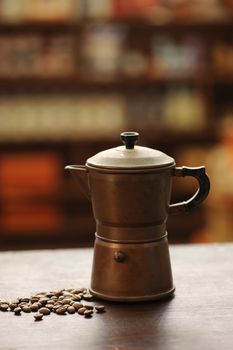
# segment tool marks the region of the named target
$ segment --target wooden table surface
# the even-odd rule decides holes
[[[46,317],[40,322],[35,322],[32,315],[24,313],[19,317],[10,312],[0,312],[0,349],[8,350],[19,349],[44,349],[67,350],[71,349],[106,350],[145,350],[149,349],[164,350],[197,350],[233,350],[233,244],[213,244],[211,245],[182,245],[170,247],[174,280],[176,287],[175,297],[165,301],[128,304],[104,302],[107,311],[102,314],[96,314],[90,319],[86,319],[77,314],[62,316],[54,314]],[[71,249],[69,250],[55,250],[12,252],[6,252],[0,253],[0,298],[10,299],[19,296],[29,296],[36,292],[83,286],[87,287],[89,283],[93,249]]]

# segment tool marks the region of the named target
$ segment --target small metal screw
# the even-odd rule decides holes
[[[114,258],[116,262],[123,262],[126,258],[126,254],[124,252],[120,251],[116,251],[114,254]]]

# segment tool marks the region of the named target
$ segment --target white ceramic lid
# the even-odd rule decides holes
[[[164,153],[160,151],[145,147],[135,146],[138,140],[139,134],[135,132],[125,132],[121,134],[121,138],[125,146],[120,146],[103,151],[98,153],[92,157],[87,160],[86,164],[91,166],[105,168],[120,168],[124,169],[135,168],[160,167],[163,167],[175,164],[175,160]]]

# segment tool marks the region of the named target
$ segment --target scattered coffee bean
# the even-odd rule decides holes
[[[66,313],[66,307],[62,306],[56,309],[56,313],[60,315],[65,315]]]
[[[33,303],[31,306],[31,311],[35,312],[38,311],[39,307],[37,303]]]
[[[93,311],[91,310],[87,310],[84,312],[84,316],[87,318],[91,317],[93,313]]]
[[[87,294],[83,294],[83,299],[87,301],[92,300],[93,299],[93,295],[89,293],[85,293]]]
[[[67,291],[64,291],[63,294],[63,296],[68,297],[73,297],[73,294]]]
[[[52,311],[56,312],[56,310],[61,306],[59,305],[54,305]]]
[[[35,321],[39,321],[43,319],[43,314],[38,312],[39,313],[35,313],[34,315]]]
[[[92,310],[95,308],[91,305],[84,304],[86,305],[84,305],[83,303],[83,307],[84,307],[88,310]]]
[[[44,315],[49,315],[50,314],[50,310],[48,308],[44,307],[43,307],[39,309],[38,312],[43,314]]]
[[[39,297],[38,297],[35,296],[31,297],[31,301],[30,299],[31,303],[35,303],[39,301]]]
[[[67,309],[67,311],[69,314],[73,314],[77,311],[76,310],[73,306],[69,306]]]
[[[77,314],[84,315],[85,311],[86,311],[88,310],[84,307],[80,307],[82,308],[79,308],[77,312],[79,313]]]
[[[78,302],[75,302],[75,304],[74,302],[72,306],[77,310],[83,307],[83,304]]]
[[[45,297],[45,295],[41,294],[37,294],[34,296],[38,298],[38,300]]]
[[[74,289],[73,293],[76,294],[82,293],[83,291],[83,289],[81,288],[79,289]]]
[[[62,300],[58,300],[56,301],[55,301],[54,305],[62,305]]]
[[[22,311],[26,313],[30,313],[31,311],[31,307],[26,305],[22,307]]]
[[[46,304],[45,307],[51,311],[53,309],[54,305],[52,304]]]
[[[103,305],[97,305],[99,306],[95,306],[95,310],[99,313],[106,311],[105,310],[105,306]]]
[[[21,307],[29,304],[26,302],[20,302],[18,305]]]
[[[45,305],[49,300],[49,298],[45,297],[41,298],[40,297],[39,302],[43,305]]]
[[[73,314],[76,312],[81,315],[83,315],[88,318],[92,316],[95,308],[97,313],[104,312],[104,305],[99,305],[95,306],[87,304],[83,305],[80,301],[83,299],[88,302],[93,300],[93,296],[87,288],[69,288],[63,289],[57,291],[41,292],[35,294],[30,297],[24,297],[18,298],[9,302],[0,298],[0,311],[12,311],[16,315],[21,315],[21,312],[30,313],[31,311],[35,312],[34,316],[35,320],[41,320],[44,315],[49,315],[52,311],[59,315],[66,315],[66,313]]]
[[[9,306],[12,312],[17,306],[17,304],[15,303],[10,303]]]
[[[30,300],[30,298],[26,297],[22,297],[24,298],[20,298],[20,302],[24,302],[28,303]]]
[[[21,315],[21,313],[22,309],[20,307],[16,307],[14,310],[15,315]]]
[[[0,306],[0,310],[3,311],[7,311],[9,306],[8,303],[1,303]]]
[[[37,292],[36,296],[44,297],[45,296],[47,292],[43,291],[38,293]]]

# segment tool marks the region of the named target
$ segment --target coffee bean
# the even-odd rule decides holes
[[[20,307],[16,307],[14,310],[15,315],[21,315],[21,313],[22,309]]]
[[[70,305],[68,304],[63,305],[61,306],[65,308],[66,311],[67,309]]]
[[[46,297],[50,298],[56,294],[53,292],[48,292],[47,294],[46,292]]]
[[[56,301],[54,304],[54,306],[62,306],[62,303],[60,301]]]
[[[43,319],[43,314],[38,312],[39,313],[35,313],[33,316],[35,319],[35,321],[39,321]]]
[[[55,311],[60,307],[62,306],[60,305],[54,305],[53,308],[54,312]]]
[[[41,298],[40,297],[39,302],[43,305],[45,305],[49,300],[49,298],[45,297]]]
[[[83,294],[83,299],[87,301],[92,300],[93,299],[93,295],[89,293],[85,293],[87,294]]]
[[[22,307],[22,311],[26,313],[30,313],[31,311],[31,307],[26,305]]]
[[[22,297],[24,298],[20,298],[20,302],[24,302],[28,303],[30,300],[30,298],[26,297]]]
[[[86,305],[84,305],[83,303],[83,307],[84,307],[88,310],[92,310],[95,308],[91,305],[84,304]]]
[[[72,306],[77,310],[83,307],[83,304],[79,303],[80,302],[75,302],[75,304],[74,302]]]
[[[58,298],[58,300],[63,300],[65,297],[62,295],[61,294]]]
[[[54,295],[54,297],[53,295],[50,299],[54,301],[55,301],[59,298],[58,297]]]
[[[46,296],[43,294],[36,294],[35,297],[37,297],[39,299],[44,298]]]
[[[105,310],[105,306],[101,305],[97,305],[99,306],[95,306],[96,311],[99,313],[106,311]]]
[[[38,302],[39,301],[39,297],[34,296],[32,297],[31,298],[31,302],[32,304]]]
[[[44,307],[43,307],[38,310],[40,314],[41,313],[44,315],[49,315],[50,314],[50,310],[48,308]]]
[[[91,310],[87,310],[84,312],[84,316],[87,318],[91,317],[93,313],[93,311]]]
[[[62,303],[63,305],[68,304],[70,303],[71,299],[66,298],[62,300]]]
[[[46,306],[45,307],[49,309],[51,311],[53,309],[54,305],[52,304],[46,304]]]
[[[65,291],[63,292],[63,296],[68,297],[73,297],[73,294],[69,292]]]
[[[78,294],[83,292],[83,291],[82,287],[81,289],[74,289],[73,292],[74,294]]]
[[[1,303],[0,306],[0,310],[3,311],[7,311],[9,306],[8,303]]]
[[[35,303],[31,305],[31,311],[35,312],[38,311],[39,307],[37,303]]]
[[[77,311],[76,310],[73,306],[69,306],[67,309],[67,311],[69,314],[73,314]]]
[[[12,312],[17,306],[17,304],[15,303],[10,303],[9,306]]]
[[[79,308],[77,312],[79,313],[77,314],[84,315],[85,311],[86,311],[88,310],[84,307],[80,307],[82,308]]]
[[[56,313],[60,315],[65,315],[66,313],[66,307],[62,306],[56,309]]]
[[[29,304],[26,302],[21,302],[17,305],[20,306],[22,309],[23,306],[27,306]]]
[[[44,297],[45,296],[47,292],[45,291],[41,291],[43,292],[36,293],[36,296]]]
[[[73,295],[75,296],[71,299],[75,301],[79,301],[83,298],[79,295]]]

